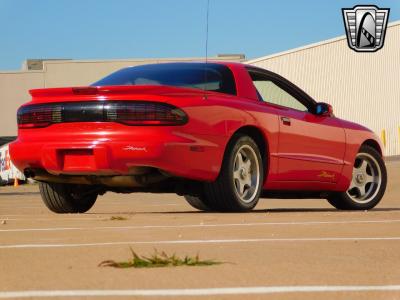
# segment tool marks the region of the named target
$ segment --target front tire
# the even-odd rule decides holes
[[[83,213],[89,210],[93,206],[96,201],[98,194],[96,193],[88,193],[88,186],[75,185],[71,184],[52,183],[48,183],[40,182],[39,187],[42,199],[44,203],[52,212],[59,213]]]
[[[262,188],[264,176],[264,165],[259,148],[252,138],[246,135],[236,134],[228,144],[220,173],[216,181],[210,183],[206,183],[204,189],[204,195],[207,205],[214,210],[224,212],[243,212],[252,210],[258,202]]]
[[[379,152],[370,146],[362,146],[356,157],[353,169],[352,180],[349,189],[345,192],[335,193],[329,196],[328,201],[329,203],[338,209],[345,210],[368,210],[374,208],[381,200],[385,192],[387,183],[387,173],[385,164]]]

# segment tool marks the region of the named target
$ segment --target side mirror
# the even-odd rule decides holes
[[[331,117],[334,116],[333,111],[333,109],[331,105],[326,103],[320,102],[321,103],[317,103],[315,107],[315,114],[319,116],[327,116]]]

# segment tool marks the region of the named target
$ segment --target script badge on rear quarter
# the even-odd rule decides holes
[[[390,10],[389,8],[379,8],[373,5],[358,5],[351,8],[343,8],[342,11],[347,37],[349,47],[355,51],[360,52],[375,52],[382,48],[384,44],[387,22]]]

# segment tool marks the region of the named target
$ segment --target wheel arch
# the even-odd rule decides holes
[[[375,140],[373,139],[368,139],[364,141],[361,145],[362,146],[368,146],[378,151],[378,154],[379,152],[381,156],[383,156],[383,152],[381,147],[379,143]]]
[[[235,136],[239,134],[247,135],[253,139],[259,148],[262,157],[264,169],[264,182],[266,181],[269,170],[269,159],[270,161],[269,152],[269,147],[268,140],[265,135],[261,129],[255,126],[251,125],[247,125],[239,128],[235,131],[233,133],[229,139],[225,147],[223,159],[225,159],[227,150]]]

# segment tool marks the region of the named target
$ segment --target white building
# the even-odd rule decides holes
[[[384,47],[379,51],[371,53],[355,52],[348,47],[346,36],[343,36],[291,50],[255,59],[247,62],[247,63],[273,71],[288,79],[303,89],[317,101],[330,103],[333,107],[336,116],[365,125],[377,133],[386,145],[385,154],[389,156],[394,155],[400,155],[400,22],[395,22],[388,25]]]

